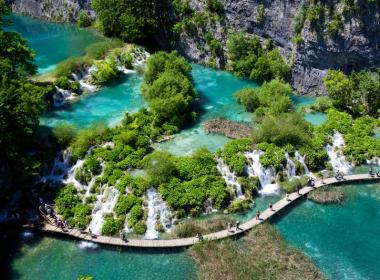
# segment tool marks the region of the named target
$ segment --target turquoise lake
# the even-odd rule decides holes
[[[42,74],[52,70],[57,63],[70,57],[77,56],[82,56],[85,52],[85,48],[92,43],[104,40],[106,39],[95,32],[93,32],[83,29],[78,28],[74,25],[70,24],[48,23],[28,17],[13,14],[10,18],[14,24],[8,28],[19,33],[27,39],[29,46],[35,50],[36,54],[35,60],[37,65],[39,68],[38,72]]]
[[[380,186],[376,184],[347,185],[344,189],[347,199],[340,205],[320,205],[305,200],[280,217],[273,221],[275,225],[290,243],[305,252],[328,277],[335,280],[379,279],[380,265],[378,254],[380,248]],[[118,250],[104,247],[93,249],[85,249],[76,241],[45,236],[34,235],[29,239],[20,239],[21,249],[12,259],[11,264],[13,279],[76,279],[79,275],[88,274],[98,279],[196,279],[196,267],[185,251]],[[240,80],[228,73],[193,65],[193,76],[196,87],[200,94],[200,106],[204,111],[196,125],[183,131],[174,140],[161,144],[158,148],[187,153],[199,146],[206,146],[213,151],[228,141],[226,137],[205,134],[202,128],[202,122],[212,117],[224,117],[239,121],[251,121],[251,115],[244,112],[243,108],[234,101],[233,95],[236,90],[248,86],[257,86],[253,83]],[[42,125],[53,126],[62,121],[69,121],[80,127],[85,127],[95,121],[104,121],[113,124],[117,123],[125,111],[134,111],[146,104],[139,94],[139,90],[142,79],[137,75],[129,75],[93,94],[83,96],[72,106],[51,112],[42,119]],[[30,44],[37,52],[37,62],[41,72],[51,69],[59,61],[73,55],[81,55],[88,44],[103,38],[91,32],[79,29],[74,26],[48,23],[20,16],[13,16],[14,24],[13,29],[19,31],[30,40]],[[313,98],[303,97],[292,97],[297,107],[313,103]],[[257,209],[264,209],[270,201],[275,201],[278,197],[267,197],[257,200]],[[314,114],[305,116],[312,123],[324,122],[325,115]],[[254,210],[237,218],[244,220],[254,216]]]

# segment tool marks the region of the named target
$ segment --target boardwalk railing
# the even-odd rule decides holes
[[[376,180],[380,180],[380,177],[373,177],[368,174],[358,174],[354,175],[347,175],[344,179],[339,181],[335,178],[324,179],[324,182],[320,181],[316,181],[314,187],[305,187],[297,192],[292,193],[286,198],[284,198],[276,202],[271,209],[267,209],[260,214],[260,219],[253,218],[240,226],[240,230],[231,231],[224,230],[205,235],[203,238],[209,240],[217,240],[241,234],[251,229],[255,226],[267,220],[277,213],[308,193],[323,186],[359,181]],[[49,223],[45,223],[43,226],[37,229],[46,232],[57,233],[66,235],[83,240],[91,241],[97,243],[118,246],[150,248],[164,248],[187,247],[191,246],[199,241],[199,238],[194,237],[190,238],[173,239],[165,240],[128,239],[128,241],[124,241],[119,238],[104,236],[92,236],[88,233],[77,229],[71,229],[63,230],[60,228]]]

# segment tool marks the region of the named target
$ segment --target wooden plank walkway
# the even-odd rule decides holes
[[[224,230],[205,235],[203,238],[209,240],[216,240],[238,235],[239,235],[251,229],[255,226],[271,218],[271,217],[297,200],[312,191],[323,186],[351,182],[374,180],[380,180],[380,177],[372,177],[367,174],[358,174],[354,175],[346,175],[344,181],[338,181],[334,178],[324,179],[324,185],[320,180],[315,182],[315,187],[305,187],[300,190],[299,193],[295,192],[290,194],[288,199],[284,198],[278,201],[274,204],[272,210],[268,208],[260,214],[260,219],[258,220],[254,218],[240,225],[241,230],[233,231]],[[46,222],[43,227],[37,229],[45,232],[56,233],[70,236],[79,239],[89,241],[96,243],[116,246],[148,248],[165,248],[188,247],[200,241],[195,237],[189,238],[162,240],[128,239],[128,242],[123,241],[119,238],[106,236],[97,236],[93,239],[89,233],[81,231],[77,229],[71,229],[64,231],[60,228]]]

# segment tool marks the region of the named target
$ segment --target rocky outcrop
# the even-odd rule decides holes
[[[166,49],[174,47],[183,55],[193,61],[210,65],[216,67],[223,67],[227,61],[226,48],[227,34],[229,30],[241,30],[257,35],[262,38],[271,38],[292,66],[292,74],[291,81],[293,85],[300,93],[318,95],[325,94],[323,79],[329,69],[340,69],[347,73],[380,66],[380,8],[379,1],[353,0],[355,7],[351,11],[343,13],[342,25],[337,33],[333,35],[327,35],[327,26],[331,19],[328,15],[332,10],[341,14],[345,4],[341,0],[319,1],[331,6],[331,11],[326,10],[325,15],[317,22],[318,30],[310,26],[310,22],[306,19],[302,31],[299,35],[303,41],[297,45],[291,40],[296,36],[295,29],[296,19],[303,6],[310,5],[311,0],[219,0],[224,6],[223,15],[216,20],[212,20],[200,27],[193,28],[172,37],[166,28],[164,34],[157,34],[157,41]],[[80,9],[89,10],[91,0],[12,0],[14,11],[24,12],[33,16],[50,19],[73,20]],[[208,32],[222,45],[216,56],[212,51],[205,37]],[[206,0],[188,0],[193,11],[202,12],[206,9]],[[173,11],[165,11],[165,18],[181,20]]]
[[[70,21],[72,22],[76,20],[79,14],[82,10],[87,12],[90,15],[95,16],[94,12],[91,9],[91,0],[7,0],[8,4],[11,5],[13,11],[28,15],[33,17],[48,20],[61,22]]]

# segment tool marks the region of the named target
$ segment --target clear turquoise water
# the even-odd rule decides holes
[[[84,249],[79,247],[78,241],[59,239],[51,237],[42,237],[35,236],[24,242],[19,252],[14,258],[12,262],[12,279],[33,280],[37,279],[44,280],[58,279],[63,280],[68,279],[73,280],[77,279],[80,275],[92,275],[94,280],[106,279],[111,280],[129,279],[138,280],[152,280],[181,279],[185,280],[196,279],[196,269],[191,259],[184,251],[162,250],[128,250],[114,249],[103,247],[96,249]]]
[[[8,29],[21,33],[21,35],[27,39],[29,46],[35,50],[36,54],[36,63],[39,68],[39,73],[43,74],[48,71],[53,69],[57,63],[70,57],[83,55],[86,47],[92,43],[105,40],[105,38],[94,32],[90,31],[87,29],[81,29],[71,24],[66,24],[52,23],[14,14],[10,17],[13,23]]]
[[[307,201],[300,204],[276,222],[276,226],[284,237],[307,254],[330,279],[344,280],[379,279],[380,271],[380,260],[379,256],[380,248],[380,184],[359,184],[344,186],[344,192],[347,198],[342,204],[330,205],[322,205]]]
[[[8,29],[18,32],[25,38],[27,39],[30,47],[33,48],[36,53],[36,63],[38,67],[38,72],[41,74],[45,73],[53,69],[56,64],[61,61],[73,56],[82,56],[85,52],[85,48],[90,44],[104,40],[106,39],[98,34],[87,29],[82,29],[70,24],[62,24],[43,21],[19,15],[13,14],[10,19],[11,19],[13,23]]]
[[[99,91],[91,94],[85,94],[79,97],[78,101],[66,107],[49,111],[45,116],[41,118],[41,125],[52,127],[61,122],[69,122],[80,128],[88,126],[92,123],[102,121],[112,125],[121,120],[126,111],[134,112],[145,105],[145,102],[140,94],[140,86],[142,81],[142,77],[136,74],[129,74],[120,78],[120,80],[103,88]]]
[[[192,74],[195,86],[200,96],[200,106],[203,111],[195,125],[182,131],[172,140],[162,143],[156,147],[159,149],[166,150],[174,154],[181,155],[186,155],[190,154],[199,147],[206,147],[213,152],[231,140],[224,136],[206,133],[203,128],[203,124],[206,120],[218,117],[221,117],[236,121],[248,122],[252,120],[252,114],[245,112],[244,107],[238,104],[234,98],[234,93],[238,90],[247,87],[257,87],[255,83],[239,79],[228,72],[220,71],[198,65],[193,65]]]

